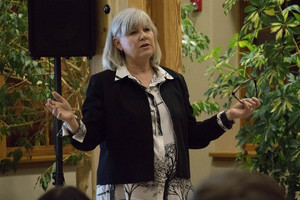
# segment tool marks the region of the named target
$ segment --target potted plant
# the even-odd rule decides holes
[[[300,11],[299,2],[295,1],[273,0],[250,0],[244,10],[245,16],[242,28],[229,43],[229,46],[224,55],[219,55],[219,47],[215,48],[209,55],[203,56],[197,61],[212,59],[214,64],[207,68],[207,73],[210,77],[211,82],[208,90],[206,92],[207,102],[219,96],[228,100],[222,107],[228,108],[233,100],[232,92],[236,92],[236,88],[241,85],[245,88],[238,92],[242,98],[243,96],[250,97],[255,96],[257,92],[262,105],[250,118],[246,120],[236,137],[238,141],[237,145],[241,147],[241,152],[237,155],[242,167],[252,171],[262,172],[271,176],[285,188],[288,199],[295,200],[300,189],[300,73],[300,52],[299,48],[300,36],[299,26],[300,24]],[[248,149],[244,147],[249,143],[255,145],[256,156],[252,157],[248,156]],[[225,13],[228,13],[237,0],[227,0],[224,4]],[[229,61],[235,55],[239,55],[240,61],[239,66],[232,66]],[[254,81],[245,81],[249,79],[256,79],[256,85]],[[218,73],[217,78],[212,75]],[[203,111],[198,107],[193,107],[196,109]],[[266,40],[262,38],[267,35]]]
[[[239,85],[243,88],[236,95],[249,97],[256,96],[256,91],[262,105],[250,118],[245,121],[236,137],[238,141],[237,146],[241,146],[241,151],[237,157],[242,167],[248,170],[269,174],[285,188],[288,199],[295,200],[300,190],[300,76],[300,52],[299,48],[300,38],[300,11],[299,2],[295,1],[273,0],[249,0],[244,10],[245,17],[241,29],[229,43],[228,48],[223,55],[219,55],[221,47],[216,47],[210,54],[202,56],[194,50],[193,44],[187,42],[189,38],[183,43],[193,47],[188,49],[190,54],[184,54],[197,59],[198,63],[208,59],[213,59],[213,65],[207,67],[207,73],[211,82],[209,87],[205,94],[207,99],[193,106],[195,114],[202,112],[211,112],[219,109],[218,104],[210,101],[218,96],[227,100],[223,107],[229,108],[234,96],[232,92],[236,92]],[[228,13],[238,0],[226,0],[223,6],[225,13]],[[248,155],[247,144],[254,144],[256,155],[252,157]],[[230,65],[231,58],[237,54],[240,58],[239,66]],[[203,102],[211,102],[215,107],[204,106]],[[190,9],[185,9],[186,13],[191,13]],[[218,73],[217,79],[213,75]],[[204,38],[201,34],[198,38]]]

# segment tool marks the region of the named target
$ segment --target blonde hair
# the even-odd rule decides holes
[[[155,51],[150,60],[150,66],[154,67],[160,64],[161,55],[161,51],[157,39],[157,30],[154,24],[148,15],[144,11],[134,8],[129,8],[122,11],[115,16],[111,22],[109,30],[107,34],[105,47],[103,52],[102,61],[103,67],[106,69],[115,70],[119,66],[125,66],[125,57],[121,51],[113,44],[113,37],[120,37],[125,36],[127,32],[136,27],[141,26],[149,26],[153,33],[154,33]]]

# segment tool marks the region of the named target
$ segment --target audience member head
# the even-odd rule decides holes
[[[56,187],[52,189],[51,189],[41,196],[38,200],[89,200],[89,198],[82,192],[76,188],[71,186],[66,186],[68,187]]]
[[[210,176],[207,180],[203,182],[195,192],[193,200],[285,200],[285,196],[283,190],[275,180],[268,176],[258,173],[245,172],[241,171],[234,170],[232,171],[228,171]]]

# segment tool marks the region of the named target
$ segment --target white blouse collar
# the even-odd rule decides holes
[[[150,84],[150,86],[154,84],[156,85],[158,83],[165,81],[167,79],[172,80],[170,79],[174,79],[170,74],[161,67],[160,66],[156,66],[157,69],[155,74],[154,75]],[[115,81],[121,80],[122,79],[126,77],[133,79],[138,81],[135,77],[131,75],[126,66],[118,66],[116,70]]]

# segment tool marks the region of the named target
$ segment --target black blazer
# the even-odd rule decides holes
[[[71,138],[71,142],[77,149],[85,151],[91,150],[100,144],[100,156],[97,175],[97,184],[117,184],[126,183],[145,182],[154,180],[154,154],[152,126],[150,108],[145,90],[146,89],[127,77],[115,82],[115,71],[107,70],[92,76],[89,83],[86,99],[82,108],[83,116],[82,120],[87,129],[87,134],[82,144]],[[160,93],[170,112],[173,123],[177,148],[177,177],[190,178],[190,173],[188,149],[197,149],[206,147],[211,141],[217,138],[225,132],[217,123],[216,116],[202,122],[197,122],[193,115],[193,111],[189,101],[189,96],[186,84],[183,76],[167,68],[162,68],[175,78],[166,81],[160,85]]]

